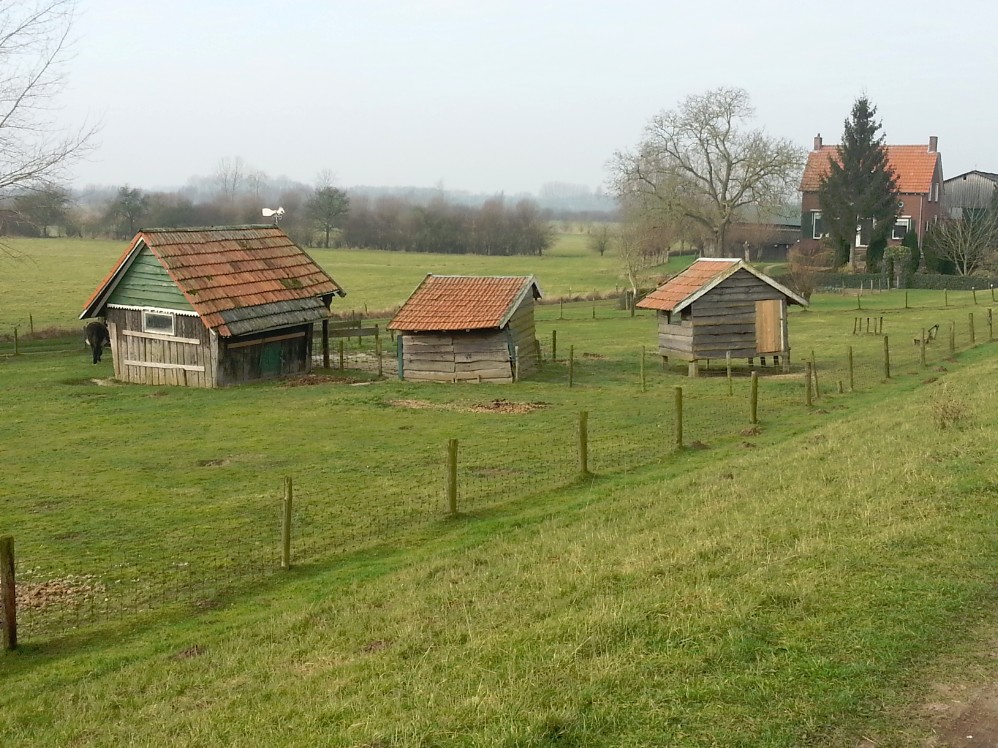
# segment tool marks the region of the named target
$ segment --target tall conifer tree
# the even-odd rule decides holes
[[[845,120],[842,141],[837,148],[837,156],[830,159],[830,167],[819,188],[819,200],[824,224],[830,240],[836,249],[836,264],[848,263],[856,269],[856,241],[858,230],[867,247],[885,243],[900,213],[899,196],[896,177],[890,167],[881,126],[874,118],[876,110],[865,96],[856,100],[849,118]]]

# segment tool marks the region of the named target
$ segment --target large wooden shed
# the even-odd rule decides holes
[[[145,229],[138,232],[125,252],[87,302],[80,318],[103,317],[109,328],[116,378],[126,382],[211,387],[305,372],[310,370],[313,324],[328,317],[331,300],[345,291],[277,226]]]
[[[699,361],[731,357],[748,358],[752,364],[756,357],[774,356],[774,363],[782,362],[783,371],[789,371],[789,346],[787,316],[788,303],[807,307],[806,300],[739,259],[704,259],[696,261],[687,269],[665,283],[638,303],[636,307],[656,310],[658,319],[659,351],[665,363],[669,358],[689,362],[689,376],[696,376]]]
[[[543,295],[534,276],[497,277],[448,276],[428,274],[388,325],[389,329],[398,332],[398,370],[400,379],[438,381],[512,382],[537,367],[537,344],[534,319],[534,301]]]

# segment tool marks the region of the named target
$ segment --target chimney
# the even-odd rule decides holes
[[[820,133],[814,138],[814,151],[819,151],[822,147],[822,139]]]
[[[930,136],[928,146],[928,152],[933,153],[937,152],[938,138],[937,136]]]

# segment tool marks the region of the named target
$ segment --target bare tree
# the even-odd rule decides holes
[[[343,219],[349,209],[349,198],[346,192],[330,185],[325,185],[315,190],[308,199],[305,205],[306,214],[316,227],[324,235],[323,247],[329,248],[331,234],[341,227]]]
[[[73,0],[0,0],[0,196],[19,191],[45,188],[61,180],[66,168],[86,153],[96,132],[96,126],[85,126],[68,134],[55,125],[55,100],[64,85],[63,71],[75,7]]]
[[[926,238],[927,251],[939,258],[953,263],[959,275],[971,275],[979,270],[995,268],[998,264],[998,206],[988,209],[977,211],[965,211],[964,217],[941,219],[933,224]]]
[[[677,108],[657,114],[646,127],[644,137],[634,152],[617,152],[611,161],[611,182],[618,198],[646,206],[656,204],[670,214],[688,219],[709,231],[713,242],[708,254],[716,256],[723,252],[727,230],[744,206],[754,205],[766,207],[780,204],[795,191],[805,159],[805,150],[786,139],[770,137],[761,130],[743,128],[754,114],[747,91],[735,88],[718,88],[701,95],[690,95]]]
[[[610,225],[606,223],[590,224],[587,231],[589,247],[596,252],[602,257],[611,244],[612,233]]]
[[[233,201],[246,177],[247,167],[241,156],[225,157],[220,159],[216,167],[215,180],[221,193],[226,199]]]

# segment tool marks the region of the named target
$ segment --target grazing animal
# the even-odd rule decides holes
[[[110,346],[110,340],[108,328],[101,322],[95,321],[88,324],[85,329],[85,343],[91,347],[93,358],[93,364],[97,364],[101,361],[102,351],[105,346]]]

